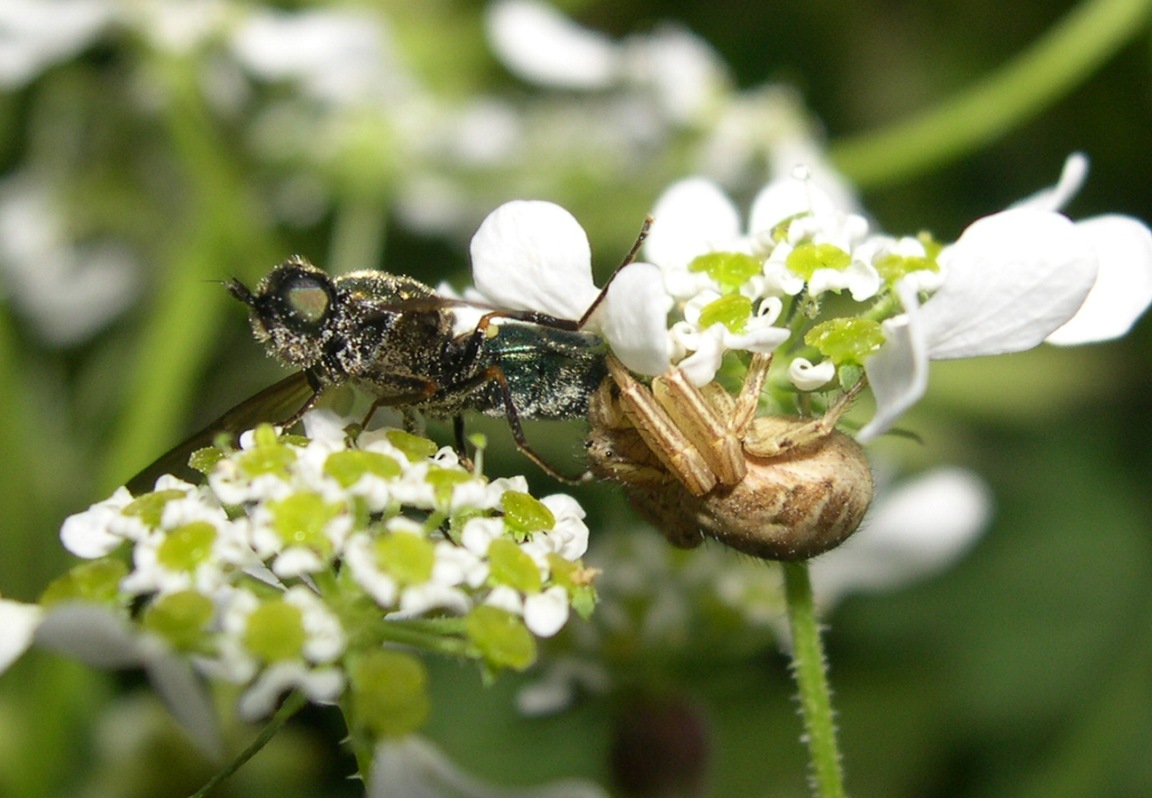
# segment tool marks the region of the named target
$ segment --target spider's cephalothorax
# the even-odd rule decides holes
[[[586,443],[592,473],[623,483],[632,504],[676,546],[697,547],[707,535],[749,555],[772,560],[802,560],[836,547],[857,529],[871,501],[873,484],[868,461],[856,442],[834,428],[851,395],[819,419],[778,416],[754,417],[771,356],[755,356],[740,395],[735,399],[715,384],[696,389],[677,368],[653,380],[650,389],[639,382],[615,358],[608,358],[610,376],[592,400],[591,431]]]

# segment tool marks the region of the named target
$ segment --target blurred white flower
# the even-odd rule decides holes
[[[65,218],[51,186],[33,175],[19,174],[0,181],[0,266],[13,301],[34,325],[39,334],[50,344],[64,346],[80,343],[99,331],[134,302],[139,292],[139,266],[123,245],[104,241],[77,242],[69,235]]]
[[[993,508],[991,493],[986,484],[973,472],[953,467],[940,467],[879,493],[859,530],[842,545],[812,560],[810,566],[813,588],[820,604],[827,609],[851,592],[872,592],[896,589],[948,568],[972,546],[990,523]]]
[[[112,0],[5,0],[0,5],[0,89],[9,90],[25,85],[53,64],[69,59],[90,44],[114,17],[117,8]]]
[[[591,782],[575,779],[559,780],[535,787],[501,787],[481,780],[461,770],[430,742],[420,737],[412,735],[380,742],[376,748],[367,787],[367,798],[392,798],[399,795],[408,798],[608,798],[608,793]]]

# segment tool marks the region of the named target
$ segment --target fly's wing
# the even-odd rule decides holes
[[[156,478],[164,474],[173,474],[184,479],[197,480],[201,475],[189,467],[189,458],[195,451],[211,446],[221,433],[235,436],[262,423],[281,423],[294,417],[316,393],[304,371],[293,374],[265,389],[229,410],[216,420],[167,452],[128,481],[126,485],[131,493],[137,496],[153,490]]]

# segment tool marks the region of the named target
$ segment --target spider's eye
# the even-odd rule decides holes
[[[321,323],[327,314],[331,301],[329,294],[325,286],[310,276],[303,275],[297,277],[285,286],[283,293],[284,301],[291,314],[303,324],[311,326]]]

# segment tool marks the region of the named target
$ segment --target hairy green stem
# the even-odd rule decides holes
[[[821,798],[843,798],[845,794],[825,659],[817,621],[807,563],[783,563],[789,622],[792,638],[792,664],[794,676],[797,682],[806,740],[813,772],[814,793]]]
[[[919,174],[979,147],[1033,116],[1087,78],[1103,62],[1132,37],[1146,33],[1143,22],[1152,8],[1152,0],[1089,0],[1071,12],[1034,45],[994,73],[933,108],[900,123],[836,143],[831,149],[832,161],[861,187],[887,183]]]
[[[189,798],[205,798],[214,787],[233,774],[265,746],[280,729],[285,725],[288,720],[307,704],[307,699],[302,693],[295,691],[288,696],[272,718],[248,746]]]

